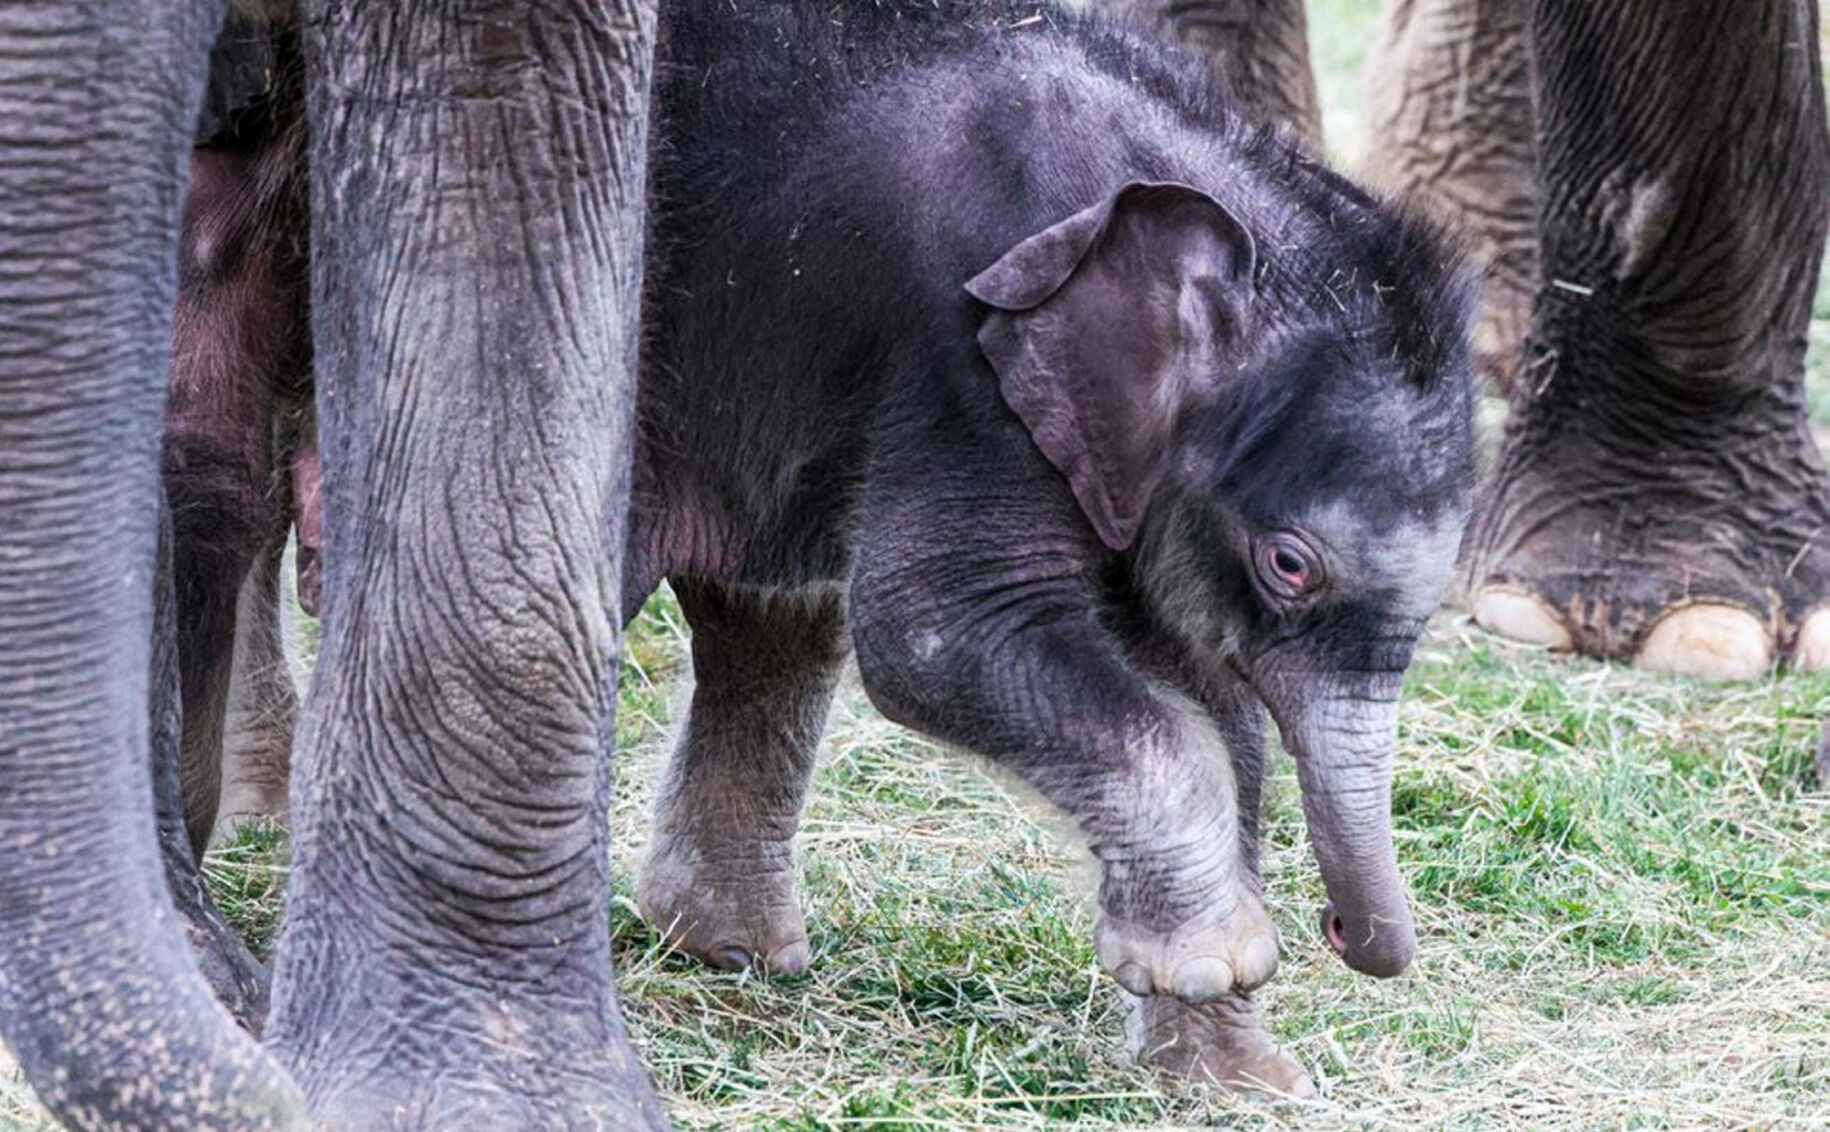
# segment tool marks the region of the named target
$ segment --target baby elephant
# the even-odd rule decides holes
[[[283,592],[281,561],[290,533],[297,531],[300,597],[312,610],[320,529],[308,311],[308,217],[301,63],[292,37],[239,18],[229,21],[217,44],[182,213],[170,396],[165,419],[162,478],[172,517],[178,651],[182,690],[184,818],[195,850],[246,821],[284,817],[296,694],[280,631],[292,595]]]
[[[1445,587],[1467,514],[1473,469],[1465,286],[1431,233],[1220,106],[1195,71],[1155,47],[1029,4],[687,0],[664,6],[652,171],[647,327],[624,612],[670,578],[691,624],[697,685],[637,890],[646,916],[686,950],[722,967],[799,971],[809,952],[792,884],[791,845],[834,681],[850,643],[869,696],[891,719],[1004,764],[1075,820],[1102,867],[1097,955],[1142,1006],[1149,1058],[1221,1080],[1304,1092],[1308,1079],[1264,1034],[1246,994],[1274,973],[1279,941],[1261,901],[1254,847],[1267,706],[1298,766],[1305,812],[1329,900],[1322,916],[1331,945],[1356,970],[1389,977],[1411,960],[1415,930],[1391,845],[1389,805],[1400,683],[1421,628]]]

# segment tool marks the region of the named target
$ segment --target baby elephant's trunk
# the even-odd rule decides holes
[[[1376,977],[1392,977],[1407,968],[1415,950],[1415,926],[1395,857],[1391,831],[1391,788],[1396,748],[1397,700],[1401,674],[1357,678],[1352,684],[1330,688],[1327,695],[1273,710],[1298,769],[1306,820],[1328,897],[1323,913],[1323,932],[1347,966]]]

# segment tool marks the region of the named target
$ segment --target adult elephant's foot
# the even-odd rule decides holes
[[[361,1089],[335,1095],[313,1107],[314,1128],[347,1132],[395,1132],[400,1129],[591,1129],[597,1132],[641,1132],[667,1127],[622,1111],[627,1107],[613,1097],[585,1098],[565,1093],[534,1099],[490,1083],[408,1080],[365,1081]]]
[[[1493,632],[1552,648],[1631,662],[1645,669],[1724,679],[1756,678],[1783,660],[1810,671],[1830,665],[1830,488],[1797,391],[1783,386],[1739,394],[1684,393],[1645,384],[1630,401],[1600,390],[1585,398],[1542,387],[1520,389],[1496,470],[1463,551],[1468,604],[1475,619]]]
[[[1154,996],[1138,999],[1128,1025],[1128,1038],[1137,1063],[1239,1092],[1262,1094],[1278,1098],[1308,1098],[1317,1095],[1313,1081],[1298,1062],[1274,1042],[1262,1026],[1252,1001],[1245,994],[1233,994],[1196,1007],[1172,997]]]
[[[233,842],[242,830],[266,826],[285,828],[288,810],[288,789],[293,723],[293,712],[259,714],[255,719],[239,719],[238,703],[232,694],[227,740],[224,746],[220,801],[210,836],[210,845],[225,845]]]
[[[468,988],[428,978],[423,985],[377,985],[370,1001],[319,1014],[308,1039],[294,1034],[283,1039],[277,1051],[309,1099],[315,1128],[345,1132],[462,1129],[511,1129],[541,1132],[599,1129],[609,1132],[661,1132],[669,1126],[616,1010],[587,1020],[566,1006],[547,1007],[518,993],[512,998],[482,982]],[[553,972],[554,995],[566,984],[564,972]],[[420,996],[436,992],[442,1001],[432,1008]],[[597,997],[596,991],[581,988],[580,999]]]
[[[1821,69],[1796,51],[1816,26],[1815,6],[1802,0],[1758,4],[1759,19],[1731,0],[1665,6],[1653,21],[1649,4],[1533,4],[1523,22],[1535,85],[1540,283],[1501,460],[1465,549],[1469,603],[1477,618],[1501,632],[1653,669],[1720,678],[1751,678],[1784,661],[1815,668],[1830,658],[1829,506],[1824,466],[1808,433],[1803,387],[1804,351],[1827,226],[1820,190],[1830,169]]]
[[[1278,964],[1278,934],[1255,894],[1245,891],[1224,918],[1187,924],[1170,931],[1160,931],[1102,914],[1095,932],[1095,949],[1102,963],[1128,992],[1142,996],[1170,996],[1188,1004],[1213,1003],[1264,984],[1274,974]]]
[[[289,587],[282,581],[288,572],[283,537],[263,551],[244,581],[238,596],[232,672],[225,711],[220,795],[210,842],[219,845],[232,841],[242,828],[270,823],[285,825],[293,739],[298,715],[299,690],[295,685],[288,640],[296,641],[296,628],[289,628]]]
[[[674,947],[722,970],[739,971],[755,968],[771,974],[794,975],[804,973],[810,961],[810,947],[795,890],[790,844],[765,844],[730,838],[713,852],[681,834],[657,831],[639,873],[636,902],[645,920]]]
[[[221,800],[210,837],[211,846],[231,845],[244,831],[264,828],[285,829],[288,805],[287,776],[290,758],[291,735],[289,723],[287,729],[270,728],[245,736],[248,747],[229,746],[224,755],[224,771]]]
[[[342,1132],[394,1132],[399,1129],[441,1129],[602,1130],[606,1132],[658,1132],[667,1128],[633,1049],[625,1039],[605,1049],[569,1051],[574,1055],[592,1053],[589,1065],[576,1056],[557,1058],[534,1075],[526,1063],[505,1071],[504,1058],[478,1048],[478,1064],[517,1075],[499,1077],[450,1071],[417,1071],[357,1058],[360,1072],[339,1072],[337,1084],[312,1090],[314,1127]],[[626,1087],[616,1088],[606,1082],[627,1081]]]

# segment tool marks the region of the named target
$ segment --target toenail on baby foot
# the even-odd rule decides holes
[[[799,975],[805,973],[810,964],[810,945],[805,939],[795,941],[771,953],[768,960],[768,966],[772,973],[783,975]]]
[[[1221,998],[1233,989],[1234,979],[1231,965],[1223,959],[1213,956],[1198,956],[1181,962],[1172,973],[1172,993],[1181,1001],[1191,1004],[1201,1004]]]
[[[1119,965],[1113,973],[1116,980],[1129,992],[1141,996],[1147,996],[1154,993],[1154,983],[1148,971],[1142,964],[1135,962],[1126,962]]]

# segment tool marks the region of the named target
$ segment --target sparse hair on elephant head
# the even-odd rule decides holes
[[[1413,492],[1446,502],[1472,485],[1471,390],[1466,381],[1470,281],[1453,249],[1427,221],[1401,213],[1376,218],[1348,236],[1363,252],[1348,259],[1382,264],[1391,280],[1326,280],[1311,290],[1328,295],[1325,303],[1259,302],[1255,238],[1231,210],[1207,193],[1184,184],[1131,182],[1098,203],[1024,240],[967,283],[966,291],[989,308],[979,332],[980,348],[998,375],[1002,394],[1048,460],[1063,474],[1100,541],[1116,552],[1130,547],[1178,450],[1193,448],[1236,463],[1265,457],[1264,443],[1300,406],[1381,411],[1380,390],[1417,403],[1389,405],[1406,419],[1366,418],[1395,437],[1444,419],[1463,426],[1437,438],[1427,465],[1409,468]],[[1383,479],[1382,458],[1412,464],[1375,436],[1328,454],[1355,457],[1359,472]],[[1301,280],[1269,280],[1285,292]]]
[[[1068,486],[1101,545],[1121,557],[1136,600],[1211,674],[1243,676],[1268,706],[1300,768],[1315,850],[1330,896],[1325,933],[1351,967],[1391,975],[1408,965],[1415,938],[1388,831],[1398,689],[1420,631],[1447,588],[1471,502],[1475,468],[1470,351],[1471,285],[1456,253],[1425,220],[1384,206],[1326,172],[1307,170],[1289,186],[1305,207],[1270,219],[1189,185],[1135,182],[1018,244],[966,285],[986,307],[978,338],[1007,402]],[[1259,217],[1256,234],[1239,217]]]

